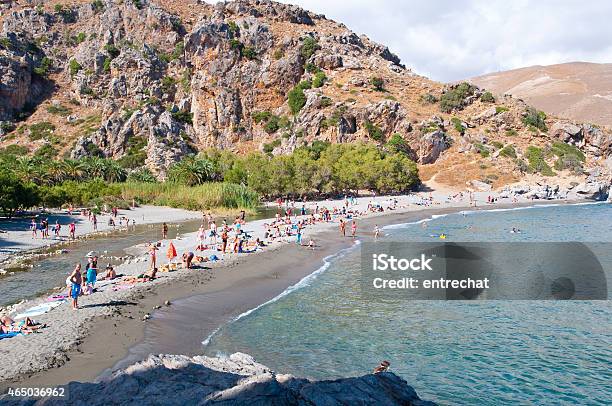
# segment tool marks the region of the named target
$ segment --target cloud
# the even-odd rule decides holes
[[[350,1],[332,0],[281,0],[286,3],[292,3],[340,22],[359,34],[365,34],[373,40],[385,44],[402,59],[403,63],[414,71],[440,81],[454,81],[490,72],[534,65],[544,65],[574,61],[601,62],[612,62],[612,25],[609,21],[612,11],[612,1],[544,0],[516,0],[512,1],[494,0],[464,0],[460,1],[444,0],[354,0]]]

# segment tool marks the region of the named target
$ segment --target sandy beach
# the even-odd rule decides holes
[[[71,380],[86,381],[93,380],[109,369],[125,366],[150,354],[164,353],[197,354],[201,349],[201,341],[221,325],[244,312],[270,300],[321,266],[325,258],[353,244],[353,238],[339,236],[337,218],[330,222],[320,222],[306,228],[303,239],[306,243],[312,238],[317,245],[314,250],[295,244],[295,236],[272,243],[261,252],[250,254],[226,254],[221,261],[203,263],[197,269],[162,272],[155,281],[128,285],[118,280],[97,282],[97,293],[79,298],[80,310],[72,310],[67,302],[33,319],[48,325],[39,333],[0,340],[0,353],[4,361],[0,377],[0,389],[18,383],[22,386],[49,386],[63,384]],[[532,200],[502,198],[494,205],[486,203],[488,196],[498,196],[491,192],[476,193],[476,208],[466,197],[450,199],[448,193],[435,192],[396,197],[397,210],[365,214],[358,219],[357,239],[371,238],[375,223],[380,226],[418,220],[432,215],[457,211],[464,209],[476,210],[535,204]],[[117,267],[117,273],[125,275],[139,275],[149,267],[145,246],[131,249],[142,254],[134,260]],[[371,202],[385,207],[391,203],[390,197],[364,197],[358,199],[353,209],[364,212]],[[194,232],[172,241],[178,252],[193,251],[197,243]],[[246,224],[243,229],[256,238],[263,238],[268,220],[257,220]],[[311,211],[317,206],[330,208],[342,206],[343,200],[308,202],[305,207]],[[48,300],[42,297],[22,304],[13,310],[12,315]],[[163,241],[158,255],[163,261],[169,241]],[[162,221],[177,221],[161,213]],[[146,218],[154,218],[148,209]],[[560,203],[556,200],[537,203]],[[208,255],[211,251],[196,255]]]

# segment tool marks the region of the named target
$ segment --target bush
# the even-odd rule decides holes
[[[507,129],[505,133],[506,136],[513,137],[518,135],[518,132],[516,130],[512,129]]]
[[[300,49],[300,53],[304,59],[308,60],[320,47],[317,42],[316,39],[310,36],[307,36],[303,41],[301,46]]]
[[[288,94],[288,102],[290,110],[293,115],[297,115],[302,108],[303,108],[306,103],[306,96],[303,91],[302,82],[294,87]]]
[[[440,100],[440,108],[442,112],[449,113],[455,110],[460,110],[464,107],[465,99],[470,96],[473,95],[476,89],[475,87],[466,82],[464,82],[449,90],[443,94]]]
[[[528,172],[533,173],[539,173],[544,176],[554,176],[555,174],[550,167],[545,161],[543,152],[540,148],[533,146],[529,146],[526,151],[525,156],[528,162]]]
[[[192,124],[193,119],[193,115],[191,112],[184,110],[179,110],[179,111],[172,113],[171,114],[174,119],[185,124]]]
[[[103,71],[106,72],[110,72],[111,68],[111,64],[112,60],[110,57],[105,57],[103,64]]]
[[[490,156],[490,151],[484,144],[477,142],[476,141],[473,145],[475,148],[477,152],[481,157],[485,158]]]
[[[504,112],[509,111],[509,108],[505,106],[495,106],[496,114],[499,114]]]
[[[451,122],[453,125],[456,131],[462,134],[465,132],[465,128],[462,121],[458,118],[457,117],[453,117],[451,120]]]
[[[242,56],[250,60],[256,59],[257,55],[257,53],[254,48],[248,47],[244,47],[241,52]]]
[[[531,128],[535,128],[542,131],[547,131],[547,127],[545,122],[546,116],[544,112],[536,110],[535,108],[529,107],[524,113],[522,120],[525,125]]]
[[[420,102],[426,104],[434,104],[438,102],[438,99],[433,95],[429,93],[425,93],[427,94],[422,94],[419,98]]]
[[[51,136],[56,127],[52,123],[45,121],[33,124],[29,127],[30,131],[29,138],[33,141],[42,139]]]
[[[495,101],[495,99],[492,93],[488,91],[486,91],[486,92],[482,94],[480,100],[485,103],[494,103]]]
[[[412,151],[405,139],[398,133],[394,133],[389,140],[386,145],[387,148],[393,152],[403,153],[404,154],[410,154]]]
[[[93,9],[96,13],[104,10],[104,4],[102,0],[94,0],[91,4],[91,5]]]
[[[104,46],[104,49],[109,56],[113,59],[120,55],[120,50],[113,44],[108,44]]]
[[[48,106],[46,110],[47,110],[48,113],[53,114],[59,115],[65,117],[69,115],[72,112],[71,109],[60,104],[56,105],[52,105]]]
[[[322,87],[325,82],[327,79],[327,78],[324,72],[319,72],[317,73],[316,73],[312,82],[312,87],[314,88],[318,88]]]
[[[161,83],[161,87],[164,93],[170,93],[174,92],[177,81],[176,79],[170,76],[166,76],[162,78]]]
[[[499,149],[503,148],[504,146],[504,144],[498,141],[491,141],[490,143],[494,148]]]
[[[367,131],[370,138],[378,142],[382,141],[384,137],[384,135],[381,129],[370,122],[366,120],[365,125],[365,127]]]
[[[269,134],[275,133],[279,128],[279,117],[275,115],[272,115],[268,120],[264,126],[264,130]]]
[[[383,78],[379,77],[372,77],[370,80],[371,85],[372,85],[374,90],[379,91],[384,91],[384,82]]]
[[[319,72],[320,70],[315,64],[311,63],[306,63],[305,68],[306,72],[314,74],[315,73]]]
[[[281,49],[276,49],[273,54],[273,58],[276,60],[277,60],[281,59],[284,55],[284,51]]]
[[[127,178],[127,182],[134,183],[138,182],[145,183],[157,183],[157,180],[150,170],[146,168],[140,168],[130,173]]]
[[[255,123],[259,124],[261,122],[267,122],[272,115],[272,113],[268,111],[259,111],[257,112],[253,112],[251,116],[255,122]]]
[[[76,59],[71,59],[69,63],[69,71],[71,76],[73,76],[77,74],[82,68],[82,66],[80,65]]]
[[[327,107],[331,106],[333,103],[332,99],[326,96],[323,96],[320,101],[320,106],[324,108]]]
[[[46,57],[43,57],[39,66],[33,69],[34,73],[42,77],[46,77],[48,75],[49,71],[52,66],[52,62],[50,58]]]
[[[499,155],[500,156],[510,158],[516,158],[517,156],[515,148],[511,145],[507,145],[500,150]]]
[[[275,148],[281,145],[281,141],[280,139],[276,139],[270,143],[267,143],[263,144],[263,151],[267,154],[271,154]]]
[[[581,174],[583,171],[583,163],[585,162],[586,158],[583,152],[579,150],[576,146],[560,142],[554,142],[551,148],[551,152],[558,157],[554,164],[554,168],[557,170],[563,170],[567,169],[577,174]]]

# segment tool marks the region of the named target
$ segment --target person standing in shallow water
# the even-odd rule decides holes
[[[168,231],[168,226],[166,222],[165,221],[162,225],[162,239],[167,239]]]
[[[340,219],[340,225],[339,225],[341,234],[344,238],[346,235],[346,224],[344,220]]]
[[[351,232],[352,238],[355,238],[356,236],[357,225],[355,220],[353,220],[351,226]]]

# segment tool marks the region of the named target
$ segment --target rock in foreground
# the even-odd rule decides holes
[[[116,373],[99,383],[83,383],[73,382],[68,385],[69,401],[50,399],[36,403],[43,405],[169,405],[232,404],[266,405],[434,405],[434,403],[421,400],[407,382],[392,373],[371,374],[358,377],[326,381],[312,381],[274,373],[264,366],[255,362],[253,358],[245,354],[236,353],[227,358],[211,358],[203,356],[162,355],[153,356]]]

